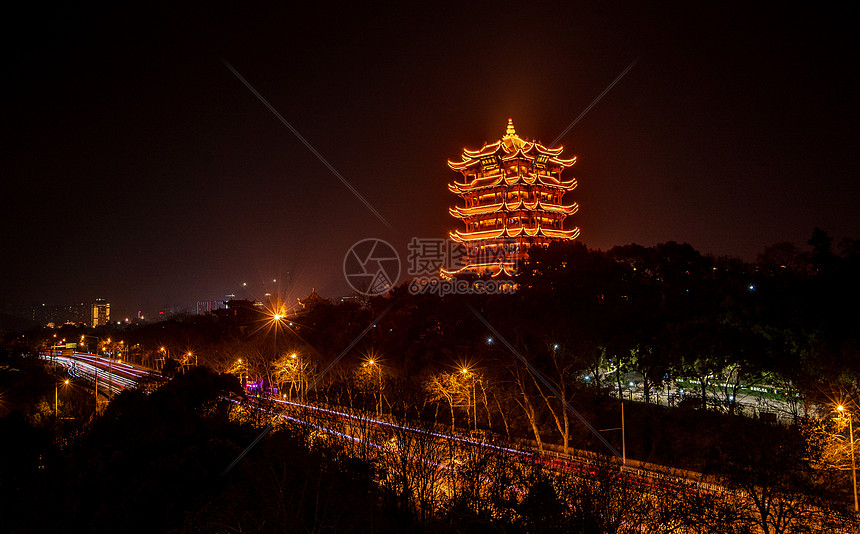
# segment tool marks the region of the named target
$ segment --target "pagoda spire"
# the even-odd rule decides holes
[[[516,132],[514,127],[512,118],[509,118],[506,130],[506,135],[507,137],[516,135]]]

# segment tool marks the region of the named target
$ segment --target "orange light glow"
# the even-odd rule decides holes
[[[518,263],[527,256],[527,249],[532,246],[547,246],[551,241],[576,239],[579,235],[579,228],[563,230],[564,219],[580,209],[577,203],[563,204],[561,199],[578,185],[575,179],[562,180],[562,172],[576,162],[576,158],[561,159],[562,147],[548,148],[536,142],[525,140],[517,135],[512,119],[509,118],[503,138],[491,144],[485,144],[478,150],[464,149],[460,162],[448,161],[449,168],[462,173],[463,181],[448,184],[449,191],[463,198],[465,206],[449,207],[449,215],[465,223],[465,230],[450,231],[450,239],[466,246],[466,266],[456,271],[441,270],[442,277],[447,278],[461,272],[484,273],[488,271],[493,276],[513,273]],[[492,261],[487,261],[485,255],[489,252],[495,253]]]

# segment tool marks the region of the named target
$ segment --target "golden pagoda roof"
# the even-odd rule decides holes
[[[470,264],[459,269],[454,270],[440,269],[440,274],[443,279],[450,279],[454,276],[463,273],[469,273],[482,274],[489,271],[492,279],[500,275],[504,275],[508,277],[512,277],[516,274],[517,270],[516,262],[512,261],[498,261],[496,262],[487,262]],[[511,287],[516,287],[511,281]]]
[[[574,239],[579,236],[580,231],[578,227],[568,230],[551,229],[545,228],[539,224],[531,227],[519,225],[512,227],[508,227],[495,229],[470,232],[463,232],[459,230],[449,232],[449,235],[452,240],[459,243],[482,240],[491,240],[506,237],[514,238],[519,237],[523,234],[529,237],[535,237],[537,236],[549,238],[568,239]]]
[[[537,142],[525,140],[517,135],[512,120],[509,119],[505,135],[499,140],[490,144],[485,144],[478,150],[464,149],[460,162],[448,161],[448,166],[454,170],[464,170],[480,163],[481,159],[491,156],[495,156],[502,161],[509,161],[513,159],[524,159],[533,161],[540,156],[546,156],[544,164],[565,167],[570,167],[575,163],[576,157],[569,159],[564,159],[557,157],[563,152],[563,147],[552,148],[546,147]]]

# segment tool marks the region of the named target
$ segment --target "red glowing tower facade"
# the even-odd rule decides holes
[[[505,134],[501,139],[478,150],[464,149],[460,162],[448,161],[449,168],[462,174],[462,181],[449,184],[449,190],[463,198],[463,206],[456,206],[449,209],[450,214],[465,224],[465,230],[450,231],[451,239],[465,247],[462,269],[441,271],[445,278],[460,273],[488,274],[495,276],[502,274],[512,275],[516,270],[518,262],[525,258],[530,247],[547,246],[551,241],[575,239],[579,234],[579,228],[564,230],[564,219],[578,211],[578,203],[564,205],[563,197],[578,185],[574,178],[566,180],[562,177],[563,171],[575,163],[576,157],[566,159],[560,158],[563,147],[549,148],[537,142],[524,140],[517,135],[512,120],[509,119]]]

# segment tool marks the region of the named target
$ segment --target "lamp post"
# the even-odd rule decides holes
[[[846,410],[843,405],[838,405],[837,410],[846,414],[848,418],[849,426],[849,435],[851,451],[852,470],[852,474],[854,498],[854,508],[855,512],[860,511],[858,508],[858,498],[857,487],[856,468],[854,446],[853,431],[852,414]]]
[[[183,374],[184,374],[187,367],[191,365],[190,360],[192,356],[193,355],[191,351],[188,351],[185,356],[183,362]],[[196,365],[196,354],[195,356],[195,367]]]
[[[244,380],[244,375],[242,363],[242,359],[240,357],[237,361],[237,365],[240,376],[240,383],[243,390],[244,392],[246,387],[246,383]]]
[[[465,376],[471,379],[471,393],[469,401],[469,405],[473,412],[474,425],[474,429],[477,430],[477,407],[475,385],[475,379],[473,374],[465,367],[461,369],[461,373]]]
[[[299,401],[304,403],[304,375],[301,361],[298,357],[296,353],[291,353],[290,356],[292,362],[291,367],[291,382],[290,399],[291,401],[292,389],[296,389]],[[298,386],[295,385],[298,380]]]
[[[622,465],[626,467],[626,440],[625,431],[624,408],[624,403],[622,398],[621,405],[621,421],[622,443]]]
[[[377,368],[378,378],[377,406],[377,417],[381,417],[382,396],[381,395],[382,386],[381,373],[381,368],[377,362],[373,359],[369,359],[367,362],[369,366]]]
[[[58,389],[59,383],[58,381],[55,385],[55,422],[58,418]],[[68,385],[70,380],[66,379],[63,383],[64,385]]]

